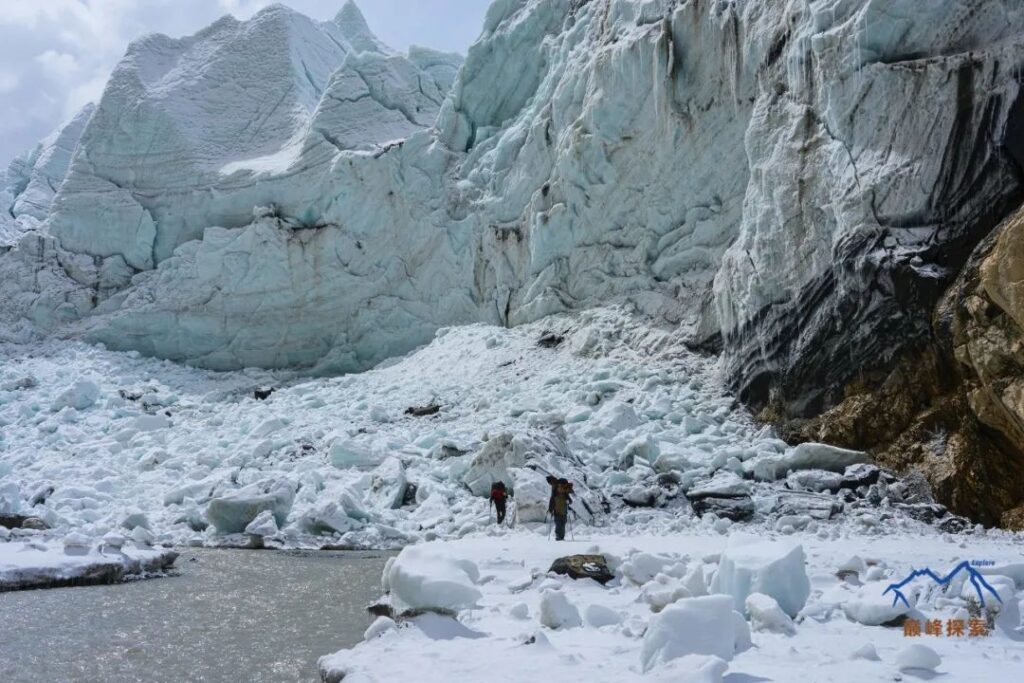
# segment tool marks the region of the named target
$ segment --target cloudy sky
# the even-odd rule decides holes
[[[193,33],[228,12],[244,20],[273,0],[0,0],[0,167],[5,167],[11,158],[28,149],[86,103],[97,99],[112,69],[123,54],[129,41],[143,34],[157,32],[177,37]],[[489,0],[357,0],[371,28],[383,41],[401,50],[415,44],[464,53],[479,33]],[[285,4],[312,17],[324,20],[333,18],[345,0],[283,0]]]

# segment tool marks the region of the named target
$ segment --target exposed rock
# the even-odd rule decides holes
[[[806,492],[791,491],[779,494],[773,511],[777,515],[805,515],[820,520],[826,520],[842,510],[842,503],[831,496]]]
[[[789,474],[786,479],[786,487],[795,490],[806,490],[818,493],[828,491],[834,493],[840,489],[843,481],[842,475],[824,470],[801,470]]]
[[[752,483],[741,478],[733,472],[720,471],[709,480],[698,484],[686,491],[686,496],[691,502],[697,500],[710,497],[725,498],[733,498],[748,497],[752,488]]]
[[[862,486],[870,486],[874,484],[879,480],[880,474],[880,469],[874,465],[863,463],[847,467],[840,481],[840,487],[845,488],[856,489]]]
[[[1013,213],[977,246],[959,275],[935,307],[931,325],[933,340],[899,356],[887,373],[864,373],[861,379],[846,386],[846,397],[834,408],[811,420],[779,420],[780,431],[791,440],[824,440],[851,448],[866,449],[877,462],[904,474],[915,470],[921,478],[916,480],[912,474],[888,488],[894,499],[911,504],[928,504],[934,498],[955,513],[984,524],[1024,530],[1024,513],[1014,512],[1024,506],[1024,336],[1020,272],[1024,264],[1024,208]]]
[[[713,513],[720,517],[729,519],[733,521],[747,521],[755,514],[755,507],[751,496],[725,498],[710,496],[693,501],[692,506],[695,513],[699,515]]]
[[[573,579],[577,580],[589,578],[594,580],[601,584],[605,584],[613,579],[614,575],[608,568],[606,558],[602,555],[573,555],[556,559],[548,571],[568,576]]]
[[[561,345],[564,341],[564,336],[551,332],[545,332],[538,341],[538,346],[545,348],[555,348]]]
[[[425,406],[416,406],[410,407],[405,410],[405,414],[415,417],[423,417],[436,415],[440,412],[441,406],[433,403]]]
[[[0,514],[0,525],[9,529],[19,528],[33,530],[46,530],[50,528],[48,524],[43,520],[37,517],[15,514]]]

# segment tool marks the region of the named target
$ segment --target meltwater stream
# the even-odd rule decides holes
[[[178,576],[110,586],[59,589],[0,594],[0,681],[7,683],[101,683],[206,681],[219,683],[317,681],[317,658],[358,643],[370,620],[364,607],[380,594],[380,578],[387,553],[286,552],[188,549],[177,560]]]

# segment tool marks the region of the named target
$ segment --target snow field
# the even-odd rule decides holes
[[[854,596],[836,571],[854,551],[885,567],[885,577],[863,584],[878,594],[917,565],[950,566],[967,551],[1002,561],[1019,556],[1020,539],[997,533],[972,539],[969,551],[939,537],[899,532],[887,537],[848,536],[823,539],[811,534],[800,538],[811,590],[804,608],[791,620],[770,597],[755,592],[745,598],[750,624],[735,610],[735,595],[684,596],[657,610],[643,598],[644,588],[656,579],[639,584],[624,573],[635,558],[641,565],[656,557],[665,566],[701,567],[709,589],[733,543],[711,530],[687,533],[621,535],[588,529],[587,537],[574,542],[552,543],[539,532],[511,532],[431,543],[403,550],[394,563],[432,574],[431,564],[418,562],[425,555],[459,563],[472,562],[479,570],[477,601],[453,617],[435,617],[448,627],[428,633],[415,619],[377,626],[366,643],[321,659],[321,669],[328,681],[344,674],[353,680],[382,682],[417,675],[428,680],[484,680],[498,670],[504,680],[526,682],[542,677],[602,681],[658,681],[799,680],[813,670],[813,681],[845,682],[895,680],[899,674],[943,675],[958,683],[1013,679],[1012,672],[1024,666],[1022,634],[998,629],[984,638],[906,637],[901,627],[866,626],[845,617],[839,595]],[[556,558],[565,554],[596,552],[623,559],[615,579],[606,588],[590,580],[577,581],[545,571]],[[956,613],[958,586],[944,591],[920,582],[917,618],[944,619]],[[770,533],[760,544],[778,547],[775,557],[790,557],[793,537]]]

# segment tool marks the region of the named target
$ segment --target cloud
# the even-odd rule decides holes
[[[18,76],[8,72],[0,71],[0,94],[5,94],[13,91],[19,86],[20,80]]]
[[[79,65],[77,60],[73,55],[51,49],[40,54],[35,57],[36,62],[40,64],[46,74],[55,79],[61,81],[67,80],[76,75],[79,69]]]

